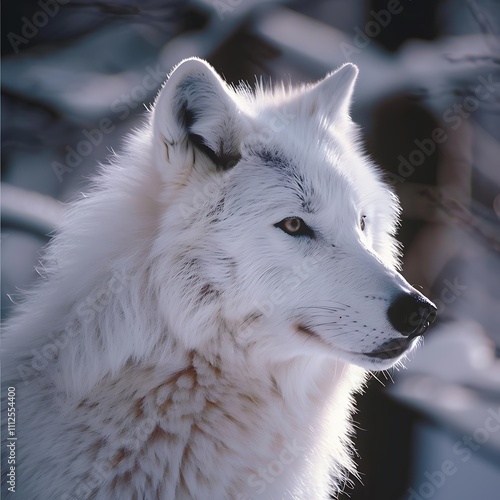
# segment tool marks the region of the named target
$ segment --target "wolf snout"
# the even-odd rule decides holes
[[[415,293],[402,293],[396,297],[390,306],[387,312],[388,318],[392,326],[403,335],[413,337],[424,334],[429,326],[435,321],[437,309],[436,306],[422,295]]]

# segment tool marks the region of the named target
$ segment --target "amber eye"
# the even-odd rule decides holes
[[[312,229],[300,218],[296,217],[289,217],[284,219],[275,225],[275,227],[279,228],[289,235],[294,236],[306,236],[312,238],[314,237],[314,233]]]
[[[364,231],[365,229],[365,220],[366,216],[362,215],[360,221],[360,225],[361,231]]]
[[[302,222],[299,218],[289,218],[291,219],[286,219],[283,224],[284,229],[288,232],[291,233],[295,233],[301,230]]]

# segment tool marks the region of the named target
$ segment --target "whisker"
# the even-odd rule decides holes
[[[322,300],[324,301],[319,300],[314,302],[316,303],[315,304],[335,305],[339,305],[343,307],[350,308],[352,307],[349,305],[338,301],[330,300]],[[312,307],[317,307],[315,306],[309,306]]]
[[[346,325],[342,323],[338,323],[333,321],[333,322],[314,323],[314,326],[334,326],[338,328],[347,328],[347,325]]]
[[[385,387],[385,384],[372,372],[371,371],[371,376],[384,387]]]
[[[345,332],[342,332],[333,334],[331,338],[338,338],[345,335],[351,334],[351,332],[349,331]]]
[[[301,309],[312,310],[317,309],[331,311],[335,312],[338,311],[344,311],[347,309],[337,307],[327,306],[309,306],[307,307],[299,307],[296,309]]]

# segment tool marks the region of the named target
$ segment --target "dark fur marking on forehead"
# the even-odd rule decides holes
[[[302,208],[305,212],[311,213],[315,212],[312,201],[314,197],[314,191],[312,185],[308,183],[303,175],[295,164],[279,151],[275,151],[265,148],[260,149],[252,149],[249,153],[256,156],[266,164],[273,168],[275,168],[286,177],[285,178],[290,180],[296,194],[301,202]]]
[[[280,152],[271,150],[266,148],[260,149],[251,149],[250,154],[258,157],[262,161],[272,167],[277,168],[281,170],[288,170],[293,168],[291,162],[282,154]]]

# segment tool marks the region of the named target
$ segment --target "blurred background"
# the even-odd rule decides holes
[[[404,245],[404,276],[436,302],[440,318],[405,371],[391,371],[372,378],[364,394],[358,397],[355,440],[360,478],[352,478],[341,499],[423,500],[498,500],[500,493],[500,4],[499,0],[329,0],[293,1],[235,0],[79,0],[18,1],[2,3],[2,263],[2,319],[6,319],[17,296],[35,278],[40,252],[63,214],[65,203],[84,191],[98,163],[120,146],[124,135],[143,122],[146,111],[169,70],[183,58],[195,55],[205,58],[231,83],[263,77],[264,81],[312,82],[348,60],[360,67],[352,118],[361,125],[366,150],[380,165],[403,202],[403,222],[398,236]]]

